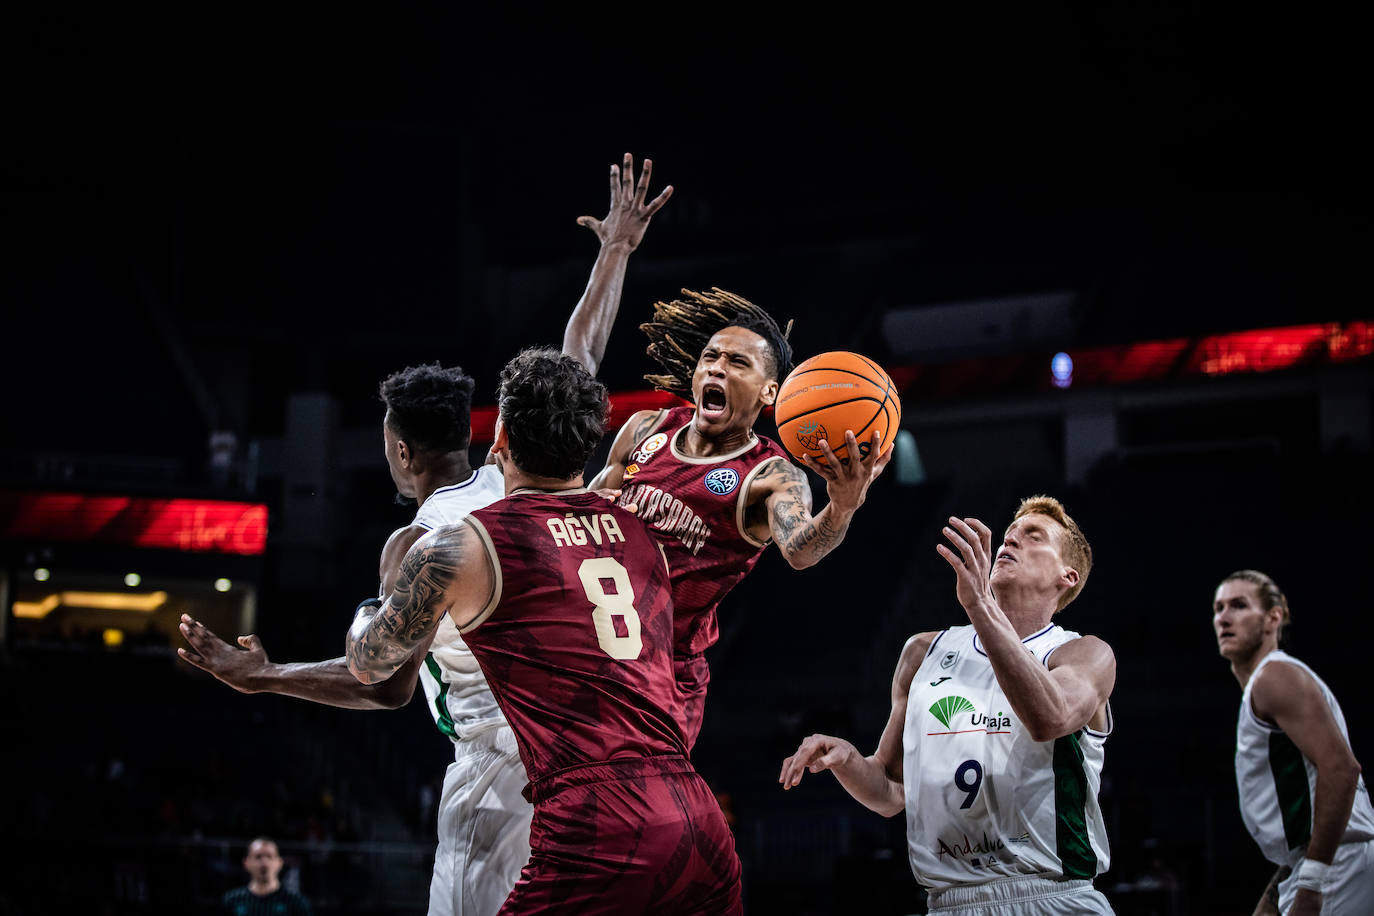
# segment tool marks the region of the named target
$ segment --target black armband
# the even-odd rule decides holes
[[[360,602],[355,609],[355,615],[365,607],[370,607],[376,609],[380,609],[385,602],[379,598],[370,598]]]

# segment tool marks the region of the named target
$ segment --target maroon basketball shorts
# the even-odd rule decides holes
[[[706,698],[710,677],[709,669],[704,654],[700,654],[684,657],[675,656],[673,662],[675,678],[683,704],[683,726],[689,751],[694,747],[703,725]]]
[[[535,810],[530,837],[531,857],[500,913],[570,913],[741,914],[741,869],[733,838],[715,796],[685,758],[667,755],[583,766],[555,773],[530,787]]]

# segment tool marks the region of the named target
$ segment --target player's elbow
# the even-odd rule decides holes
[[[798,570],[807,569],[817,564],[819,558],[808,553],[801,551],[789,549],[783,549],[782,551],[784,558],[791,568]]]
[[[905,805],[903,801],[894,801],[889,799],[880,804],[871,806],[872,810],[884,817],[890,818],[905,811]]]
[[[414,680],[406,684],[404,678],[394,676],[374,685],[375,689],[374,695],[378,708],[392,710],[403,708],[410,702],[414,694]]]
[[[1345,787],[1357,787],[1362,770],[1363,769],[1352,753],[1347,753],[1319,768],[1318,779],[1331,778],[1335,784]]]
[[[577,360],[591,374],[596,374],[597,362],[584,340],[565,339],[563,350],[564,354]]]
[[[383,679],[377,677],[375,673],[360,664],[350,653],[348,657],[347,666],[350,673],[357,680],[361,683],[367,685],[372,685]]]
[[[1083,728],[1088,723],[1078,720],[1082,717],[1073,717],[1061,714],[1034,717],[1023,719],[1023,724],[1032,740],[1038,743],[1050,742],[1074,733]]]

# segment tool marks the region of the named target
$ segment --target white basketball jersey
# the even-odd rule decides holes
[[[1311,834],[1316,769],[1283,731],[1255,715],[1252,704],[1252,688],[1261,670],[1270,662],[1281,661],[1303,669],[1317,684],[1347,745],[1349,741],[1347,724],[1337,700],[1324,682],[1304,663],[1278,649],[1263,657],[1244,689],[1237,727],[1236,773],[1243,822],[1267,859],[1278,865],[1295,865],[1301,858]],[[1374,839],[1374,813],[1363,777],[1358,780],[1351,816],[1341,840],[1342,844]]]
[[[1033,741],[1007,701],[972,625],[944,630],[933,642],[910,685],[903,743],[908,847],[912,870],[920,884],[930,889],[981,884],[1011,875],[1090,880],[1107,869],[1109,857],[1106,828],[1098,802],[1105,740],[1111,729],[1110,707],[1106,733],[1082,730],[1050,742]],[[1056,648],[1080,635],[1053,625],[1023,640],[1028,652],[1044,665]]]
[[[420,680],[427,697],[429,710],[439,730],[455,742],[470,738],[506,723],[479,665],[459,634],[447,613],[441,620],[434,640],[421,668]],[[430,529],[461,522],[469,513],[504,497],[504,479],[495,465],[482,465],[467,481],[438,489],[426,499],[417,513],[413,524]]]

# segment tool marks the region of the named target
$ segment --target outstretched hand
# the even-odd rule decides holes
[[[610,174],[610,206],[607,216],[603,219],[587,216],[578,217],[578,224],[588,227],[596,234],[602,245],[625,244],[631,252],[640,244],[651,218],[667,201],[673,193],[673,186],[667,186],[651,201],[645,204],[652,168],[652,159],[644,159],[640,176],[636,184],[634,177],[633,156],[627,152],[624,156],[623,166],[612,164]]]
[[[246,693],[256,692],[250,685],[253,677],[263,672],[271,663],[257,635],[238,636],[238,648],[226,642],[202,623],[189,615],[183,614],[178,628],[191,648],[178,648],[178,655],[192,665],[207,672],[236,690]]]
[[[783,761],[779,779],[784,791],[798,785],[806,772],[817,773],[834,768],[859,755],[857,749],[848,741],[827,735],[813,734],[801,742],[797,751]]]
[[[622,490],[613,488],[602,487],[600,488],[595,488],[592,492],[606,500],[611,504],[617,504]],[[637,513],[638,507],[636,503],[630,502],[622,505],[621,507],[632,513]]]
[[[863,504],[869,487],[883,471],[891,460],[895,450],[891,448],[880,454],[882,434],[877,430],[873,431],[867,454],[856,461],[852,456],[861,455],[854,432],[846,430],[845,436],[848,460],[844,465],[837,458],[828,441],[821,439],[820,446],[825,460],[824,464],[808,455],[801,456],[802,463],[809,469],[826,479],[829,502],[839,511],[851,514]]]
[[[956,594],[965,611],[970,610],[981,602],[992,600],[989,581],[992,561],[991,530],[977,518],[961,519],[951,516],[942,531],[945,536],[956,548],[957,552],[942,544],[937,544],[936,549],[956,572]]]

